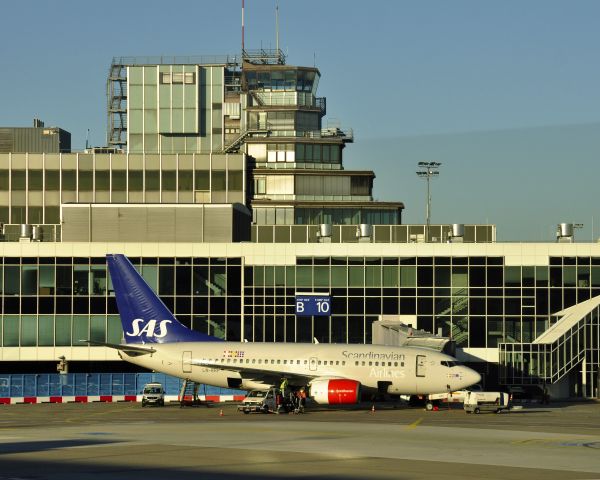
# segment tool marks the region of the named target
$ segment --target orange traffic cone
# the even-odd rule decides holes
[[[371,410],[372,413],[375,413],[375,406],[373,403]]]
[[[224,416],[223,409],[220,409],[219,416],[222,416],[220,417]]]

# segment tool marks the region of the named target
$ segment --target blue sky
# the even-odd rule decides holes
[[[280,1],[280,44],[290,64],[319,66],[322,74],[319,94],[327,97],[328,118],[354,129],[356,142],[345,150],[346,168],[376,170],[375,196],[381,200],[400,200],[406,204],[404,222],[424,222],[425,184],[414,175],[417,161],[442,161],[441,175],[433,183],[433,223],[496,223],[500,240],[552,240],[555,223],[566,221],[585,223],[577,235],[580,241],[600,237],[600,211],[596,192],[600,168],[600,35],[598,27],[600,1],[508,0],[489,2],[478,0],[362,1],[322,0]],[[84,2],[77,0],[45,1],[22,0],[3,4],[3,27],[0,31],[0,51],[3,61],[0,94],[0,126],[29,126],[34,116],[72,132],[74,148],[83,148],[88,127],[92,145],[104,145],[106,132],[105,81],[113,55],[190,55],[238,53],[240,48],[240,0],[165,1],[160,0]],[[246,0],[246,48],[275,47],[275,0]]]

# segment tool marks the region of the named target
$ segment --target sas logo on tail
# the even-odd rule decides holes
[[[166,336],[168,332],[167,328],[167,324],[172,323],[172,320],[163,320],[159,322],[156,320],[149,320],[146,325],[141,328],[145,321],[142,319],[135,319],[132,323],[133,328],[133,332],[125,332],[127,336],[133,337],[145,335],[146,337],[150,337],[161,338]],[[157,325],[158,322],[158,333],[155,332]]]

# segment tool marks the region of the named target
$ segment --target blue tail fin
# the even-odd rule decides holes
[[[107,262],[114,289],[125,337],[126,343],[161,343],[211,341],[219,341],[222,340],[187,328],[178,321],[137,271],[125,255],[119,254],[107,254]]]

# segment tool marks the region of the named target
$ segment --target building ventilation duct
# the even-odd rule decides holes
[[[357,238],[359,242],[369,242],[371,241],[372,231],[372,225],[370,224],[361,224],[357,226],[356,234],[356,238]]]
[[[370,237],[372,234],[372,225],[370,224],[360,224],[357,229],[357,237]]]
[[[43,230],[42,226],[38,225],[34,225],[36,226],[33,226],[31,232],[32,232],[31,236],[32,240],[38,242],[42,241],[43,234]]]
[[[319,229],[317,232],[317,237],[321,243],[327,243],[331,242],[332,230],[332,225],[330,224],[321,224],[319,225]]]
[[[25,238],[30,239],[32,236],[32,225],[28,224],[21,224],[20,229],[20,238]]]
[[[450,225],[450,230],[448,236],[448,241],[455,243],[459,243],[463,242],[465,229],[465,225],[463,224],[456,223]]]
[[[556,238],[557,236],[557,242],[564,243],[569,243],[573,242],[574,236],[574,224],[570,223],[561,223],[557,225]]]

